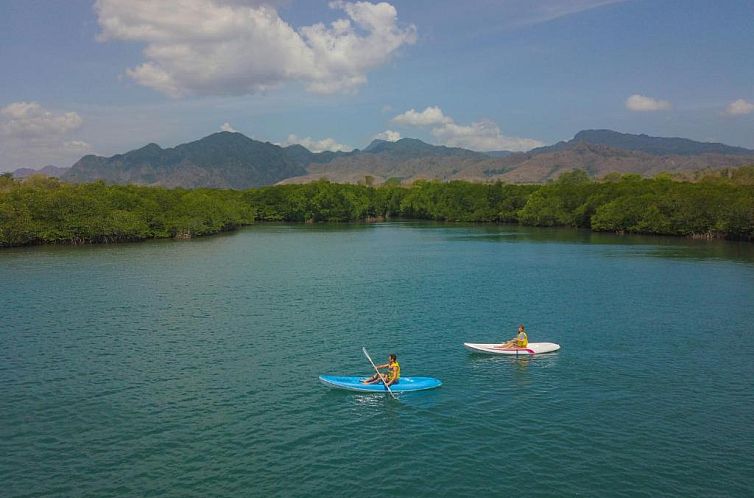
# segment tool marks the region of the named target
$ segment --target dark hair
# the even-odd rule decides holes
[[[389,357],[392,361],[397,361],[397,358],[395,354],[390,352]]]

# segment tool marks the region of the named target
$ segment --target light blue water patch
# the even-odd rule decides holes
[[[369,225],[260,225],[232,234],[186,242],[165,241],[111,246],[27,248],[0,251],[0,493],[4,496],[353,496],[581,495],[586,496],[750,496],[754,462],[754,244],[611,236],[578,231],[409,223]],[[439,389],[390,397],[329,389],[319,382],[318,375],[371,375],[362,345],[379,364],[396,352],[404,375],[438,377],[444,385]],[[531,358],[490,357],[468,353],[462,343],[502,341],[513,336],[519,323],[526,324],[531,342],[559,342],[561,351]]]

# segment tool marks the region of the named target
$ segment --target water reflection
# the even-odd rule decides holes
[[[754,265],[754,245],[750,242],[718,240],[693,240],[681,237],[604,233],[581,229],[554,227],[549,228],[525,227],[514,225],[435,224],[431,224],[425,228],[444,228],[446,232],[445,239],[450,241],[463,242],[476,241],[480,242],[586,244],[598,246],[613,246],[623,248],[619,251],[607,255],[620,256],[655,257],[667,259],[683,259],[698,260],[715,259],[730,260]],[[414,228],[424,228],[422,224]]]
[[[0,256],[7,260],[14,257],[23,257],[30,253],[54,256],[61,255],[86,257],[92,253],[110,252],[117,256],[135,246],[169,246],[222,244],[242,233],[255,233],[266,234],[292,232],[306,232],[312,234],[357,233],[382,229],[404,228],[433,234],[443,241],[461,242],[587,244],[597,246],[611,246],[622,249],[606,255],[622,257],[654,257],[668,259],[706,260],[711,259],[729,260],[747,264],[754,264],[754,243],[719,240],[693,240],[679,237],[605,233],[581,229],[557,227],[523,227],[518,225],[407,221],[390,221],[377,223],[319,223],[315,224],[263,223],[247,227],[235,232],[225,232],[214,235],[181,242],[170,240],[157,240],[109,245],[105,244],[85,246],[38,246],[1,249]]]
[[[493,364],[522,365],[528,366],[531,363],[536,362],[538,367],[548,368],[554,366],[559,355],[558,351],[553,353],[548,353],[529,355],[531,354],[509,355],[500,354],[498,355],[470,354],[468,357],[473,367],[478,366]]]

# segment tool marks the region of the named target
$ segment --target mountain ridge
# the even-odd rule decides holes
[[[89,155],[83,157],[61,178],[67,181],[82,182],[101,179],[116,184],[132,183],[178,187],[244,188],[272,184],[289,177],[305,173],[305,168],[283,152],[282,148],[268,142],[256,141],[236,132],[218,132],[198,140],[165,149],[153,143],[129,152],[108,157]]]
[[[629,134],[606,129],[591,129],[579,131],[570,141],[562,141],[550,146],[546,146],[533,149],[529,153],[537,153],[562,149],[580,142],[602,145],[623,149],[648,153],[654,155],[687,155],[710,154],[739,155],[754,155],[754,150],[715,142],[701,142],[679,137],[656,137],[643,134]]]
[[[16,178],[26,178],[33,175],[42,175],[55,178],[60,177],[67,172],[71,168],[60,167],[53,165],[47,165],[39,169],[29,168],[19,168],[11,172],[12,176]]]
[[[610,130],[582,130],[570,140],[524,152],[500,151],[489,153],[431,144],[412,138],[404,138],[394,142],[376,139],[362,150],[356,149],[346,152],[313,152],[298,144],[283,147],[267,142],[257,141],[235,132],[218,132],[195,141],[168,148],[152,143],[128,152],[107,157],[89,155],[83,157],[62,176],[63,180],[75,182],[102,180],[112,183],[133,183],[171,187],[247,188],[278,183],[301,183],[325,178],[337,182],[352,183],[368,181],[378,184],[391,179],[409,182],[421,179],[488,181],[503,181],[517,183],[541,183],[555,178],[565,171],[581,169],[596,177],[616,172],[651,175],[664,171],[683,174],[699,170],[738,166],[754,163],[754,150],[714,143],[698,142],[689,139],[654,137],[621,133]]]

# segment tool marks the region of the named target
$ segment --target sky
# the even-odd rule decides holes
[[[480,150],[523,150],[572,138],[581,129],[608,128],[623,132],[682,137],[754,148],[754,0],[467,0],[392,0],[385,2],[298,0],[0,0],[0,172],[22,167],[69,166],[85,154],[112,155],[155,143],[167,148],[223,130],[282,145],[299,143],[314,151],[364,148],[374,139],[418,138],[431,143]]]

